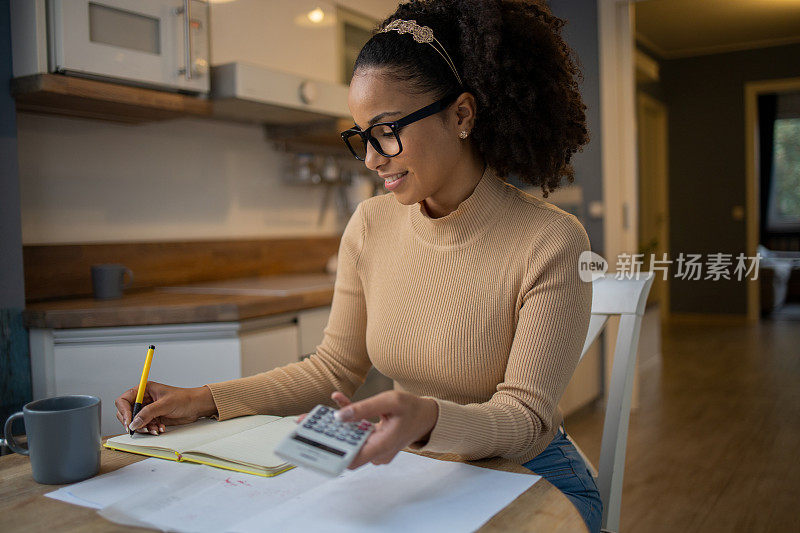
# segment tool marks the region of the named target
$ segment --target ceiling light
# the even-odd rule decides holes
[[[311,11],[307,14],[307,18],[314,24],[318,24],[322,22],[325,16],[324,11],[319,7],[317,7]]]

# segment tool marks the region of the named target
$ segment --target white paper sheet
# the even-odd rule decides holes
[[[124,525],[151,527],[165,531],[212,533],[227,531],[243,518],[250,517],[284,504],[293,498],[329,479],[309,470],[296,468],[274,477],[268,478],[230,472],[203,466],[192,473],[179,478],[165,479],[156,484],[150,483],[147,489],[98,511],[100,515],[109,520]]]
[[[46,494],[47,497],[73,504],[96,509],[101,509],[118,501],[126,499],[140,492],[155,479],[172,479],[187,473],[187,468],[193,471],[198,467],[204,466],[152,458],[134,463],[121,469],[98,476],[85,481],[67,486]]]
[[[332,532],[447,532],[473,531],[540,479],[537,475],[507,473],[454,462],[439,461],[401,451],[389,465],[376,466],[370,464],[332,479],[299,467],[270,479],[212,468],[207,466],[148,459],[93,479],[59,489],[47,496],[68,502],[100,509],[101,516],[120,524],[183,532],[230,532],[245,533],[266,531],[297,532],[321,531]]]
[[[377,466],[370,464],[345,474],[293,498],[277,508],[269,510],[233,526],[230,530],[238,533],[263,532],[267,523],[271,531],[306,533],[310,531],[341,532],[450,532],[472,532],[540,479],[540,476],[497,471],[460,463],[435,460],[414,454],[402,452],[388,465]]]

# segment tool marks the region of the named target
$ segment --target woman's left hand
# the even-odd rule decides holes
[[[422,440],[427,440],[438,418],[438,404],[432,399],[422,398],[406,392],[396,391],[387,391],[361,401],[353,403],[342,392],[334,392],[331,397],[340,406],[339,415],[341,421],[348,422],[364,419],[380,418],[366,442],[348,468],[355,469],[369,462],[377,465],[389,463],[399,451],[413,443]]]

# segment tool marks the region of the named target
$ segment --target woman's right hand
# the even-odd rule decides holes
[[[138,387],[131,388],[116,399],[115,404],[117,410],[116,417],[125,426],[126,430],[133,429],[141,433],[149,433],[156,435],[165,431],[165,425],[177,425],[191,423],[203,416],[211,416],[217,412],[210,389],[204,386],[195,388],[185,388],[175,387],[155,382],[147,382],[143,402],[143,406],[135,418],[131,421],[132,412],[138,390]]]

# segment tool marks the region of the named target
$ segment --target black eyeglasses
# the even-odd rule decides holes
[[[410,114],[396,121],[376,123],[363,131],[356,126],[341,133],[341,137],[355,158],[360,161],[365,161],[367,148],[368,141],[378,153],[386,157],[395,157],[403,150],[399,135],[400,129],[412,123],[437,113],[447,108],[461,93],[455,92],[447,95],[441,99]],[[371,132],[376,128],[376,136]]]

